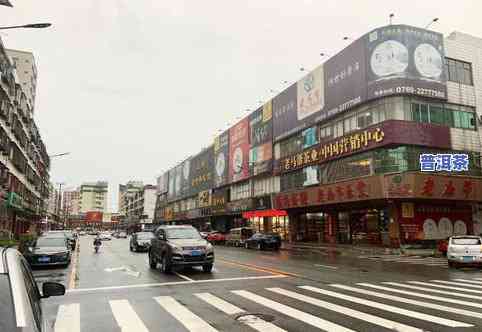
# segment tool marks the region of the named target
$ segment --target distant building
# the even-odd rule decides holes
[[[80,212],[83,213],[95,211],[102,212],[108,212],[108,182],[104,181],[98,181],[96,182],[89,182],[83,183],[80,187]]]
[[[9,49],[5,49],[6,53],[12,60],[13,66],[16,70],[18,78],[23,90],[26,95],[33,112],[35,107],[36,90],[37,82],[37,69],[34,56],[31,52]]]
[[[63,209],[65,214],[68,215],[78,215],[80,211],[80,192],[79,188],[74,190],[67,190],[63,192]]]
[[[127,211],[127,207],[129,200],[133,198],[135,194],[143,189],[144,185],[142,181],[130,181],[125,184],[119,184],[118,203],[118,210],[119,214],[125,216]]]
[[[140,230],[143,230],[146,224],[152,224],[154,219],[154,214],[156,205],[157,191],[157,187],[153,185],[145,185],[142,190],[135,193],[133,197],[129,198],[126,208],[126,220],[128,227],[132,229],[136,228]]]

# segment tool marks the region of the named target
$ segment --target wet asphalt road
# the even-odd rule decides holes
[[[216,259],[215,268],[209,275],[196,268],[167,275],[148,268],[147,253],[130,253],[128,239],[115,239],[104,243],[99,254],[93,254],[91,237],[82,237],[80,244],[80,259],[77,266],[77,284],[66,296],[48,299],[45,303],[45,314],[57,332],[70,331],[136,331],[304,331],[411,331],[482,331],[482,269],[451,270],[446,267],[443,260],[418,258],[410,259],[385,256],[377,257],[333,256],[303,253],[259,251],[219,246],[215,247]]]

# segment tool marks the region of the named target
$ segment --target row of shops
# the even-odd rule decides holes
[[[228,202],[221,190],[213,194],[212,202],[216,205],[183,212],[174,212],[175,207],[169,206],[163,209],[163,220],[168,223],[187,223],[195,225],[202,231],[218,230],[224,232],[236,227],[251,227],[258,231],[279,233],[286,242],[316,242],[393,247],[416,245],[431,245],[452,235],[482,234],[481,214],[482,208],[482,182],[480,178],[464,176],[436,175],[417,172],[409,172],[365,177],[350,181],[345,181],[330,185],[315,186],[283,193]]]

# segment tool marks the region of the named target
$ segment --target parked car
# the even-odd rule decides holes
[[[245,248],[249,249],[250,248],[255,248],[259,250],[269,249],[279,250],[281,243],[281,238],[279,234],[275,233],[263,233],[259,232],[256,233],[248,239],[245,240]]]
[[[214,262],[214,251],[213,247],[209,242],[202,238],[198,231],[193,227],[189,225],[178,225],[174,226],[164,225],[157,228],[151,241],[151,245],[149,249],[149,265],[154,270],[160,262],[163,273],[168,273],[174,268],[180,268],[188,266],[202,266],[204,272],[211,272]]]
[[[87,233],[84,231],[80,231],[79,234],[81,236],[85,236]]]
[[[103,232],[100,234],[100,238],[102,241],[109,240],[109,241],[112,240],[111,234],[108,232]]]
[[[142,251],[148,251],[151,244],[151,240],[154,236],[155,235],[151,232],[140,232],[132,234],[132,235],[130,239],[130,251],[135,251],[133,252]]]
[[[447,253],[448,263],[449,267],[457,267],[465,265],[475,265],[482,266],[482,237],[476,236],[465,235],[463,236],[452,236],[449,240]]]
[[[0,315],[0,331],[5,332],[23,331],[27,332],[42,332],[53,331],[44,316],[41,303],[43,299],[52,296],[60,296],[65,294],[65,288],[62,284],[51,282],[44,282],[42,286],[42,295],[40,292],[26,260],[17,250],[10,248],[0,248],[0,296],[1,300]]]
[[[237,228],[231,229],[226,239],[226,244],[236,246],[244,246],[245,241],[251,237],[254,233],[254,229],[247,227],[240,227],[242,228]]]
[[[127,238],[127,233],[124,231],[122,231],[117,234],[118,238]]]
[[[225,243],[226,239],[226,237],[223,233],[219,232],[212,232],[208,234],[207,239],[210,243],[217,244]]]
[[[25,257],[31,266],[37,267],[42,266],[51,266],[58,265],[66,267],[71,263],[71,255],[70,248],[64,237],[42,236],[37,239],[29,248],[28,246],[24,254]]]
[[[71,231],[65,230],[62,230],[58,231],[51,231],[47,232],[44,236],[49,237],[61,237],[63,236],[68,242],[71,249],[74,250],[76,246],[76,238]]]

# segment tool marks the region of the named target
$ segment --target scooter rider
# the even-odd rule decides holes
[[[99,248],[102,244],[102,242],[99,235],[97,235],[96,238],[95,238],[93,243],[94,247],[98,247],[99,245]]]

